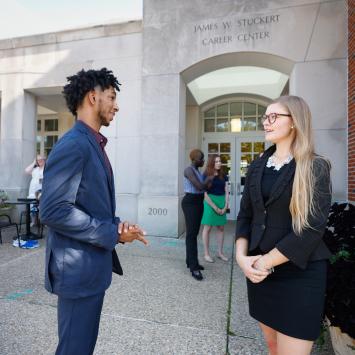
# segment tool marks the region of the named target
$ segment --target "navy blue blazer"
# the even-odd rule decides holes
[[[322,239],[326,225],[331,202],[331,194],[330,171],[328,163],[320,157],[314,159],[315,183],[315,197],[316,214],[309,219],[310,227],[303,230],[301,235],[296,235],[292,227],[292,218],[289,208],[296,164],[294,159],[284,168],[274,184],[268,200],[264,204],[261,187],[263,172],[268,159],[276,149],[273,145],[260,157],[253,161],[248,170],[236,226],[236,238],[245,237],[249,240],[248,248],[250,253],[258,247],[265,254],[275,247],[299,268],[306,269],[308,261],[320,260],[329,258],[331,254]]]
[[[45,167],[40,205],[40,221],[49,227],[49,234],[47,240],[46,255],[45,286],[48,291],[67,298],[73,298],[86,297],[103,292],[109,287],[112,277],[112,270],[122,274],[122,270],[116,253],[114,249],[118,238],[117,226],[120,220],[115,215],[115,195],[113,177],[106,167],[103,153],[94,136],[87,126],[78,120],[72,129],[67,132],[57,143],[51,152]]]

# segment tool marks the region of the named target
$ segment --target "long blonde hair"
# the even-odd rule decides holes
[[[302,98],[295,96],[282,96],[273,102],[279,103],[291,114],[293,122],[293,128],[295,136],[291,146],[291,152],[295,160],[296,164],[295,174],[293,184],[291,201],[289,207],[292,218],[292,226],[296,234],[300,235],[303,229],[310,228],[309,218],[315,215],[318,206],[315,206],[314,198],[315,192],[315,183],[314,160],[316,156],[314,152],[314,146],[311,121],[311,113],[308,105]],[[317,155],[317,159],[325,159]]]

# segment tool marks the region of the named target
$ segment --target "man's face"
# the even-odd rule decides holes
[[[203,167],[204,163],[204,156],[202,153],[199,158],[198,160],[197,158],[197,167]]]
[[[109,87],[111,88],[106,89],[103,91],[99,90],[97,91],[98,105],[98,115],[100,122],[101,126],[109,126],[111,121],[112,121],[116,113],[119,109],[116,100],[116,93],[113,87]]]

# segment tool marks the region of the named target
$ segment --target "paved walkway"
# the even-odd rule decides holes
[[[203,273],[205,279],[201,282],[194,280],[185,265],[185,249],[184,240],[148,237],[150,243],[148,247],[138,244],[119,246],[118,251],[124,271],[124,277],[114,275],[112,284],[106,294],[100,329],[95,355],[148,354],[248,354],[253,355],[266,354],[264,342],[256,324],[248,315],[245,282],[240,270],[235,263],[218,260],[212,264],[205,263],[201,256],[200,260],[206,269]],[[25,355],[54,354],[57,339],[56,328],[56,297],[44,291],[44,241],[40,241],[41,247],[34,250],[21,250],[10,245],[11,232],[7,231],[0,249],[0,355]],[[227,224],[225,251],[232,261],[233,245],[233,224]],[[313,355],[334,355],[328,341],[322,350],[314,349]],[[215,253],[216,245],[212,242],[212,249]],[[201,255],[202,245],[198,247]]]

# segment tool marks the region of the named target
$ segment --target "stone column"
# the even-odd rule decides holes
[[[185,157],[185,124],[186,102],[186,87],[179,74],[168,74],[166,75],[147,75],[143,77],[142,88],[141,148],[141,190],[138,201],[138,223],[147,230],[148,234],[157,236],[178,237],[182,232],[184,222],[180,206],[181,198],[183,193],[182,174]]]
[[[296,64],[290,76],[290,95],[295,95],[303,97],[310,107],[313,120],[313,128],[316,152],[330,159],[332,166],[333,199],[339,201],[346,200],[347,196],[346,186],[347,176],[347,114],[346,110],[347,94],[347,63],[345,59],[330,59],[332,60],[313,61]]]
[[[10,75],[2,87],[1,114],[1,140],[0,165],[1,169],[0,180],[0,188],[6,190],[12,198],[27,196],[30,178],[24,174],[24,169],[35,158],[36,150],[36,121],[37,109],[36,98],[31,94],[24,91],[21,85],[21,76],[17,74]]]
[[[186,134],[185,157],[185,166],[191,163],[190,162],[189,154],[191,150],[201,147],[201,126],[200,111],[199,106],[195,105],[191,105],[186,107],[186,131],[185,136]],[[207,152],[203,152],[206,154],[207,156]]]

